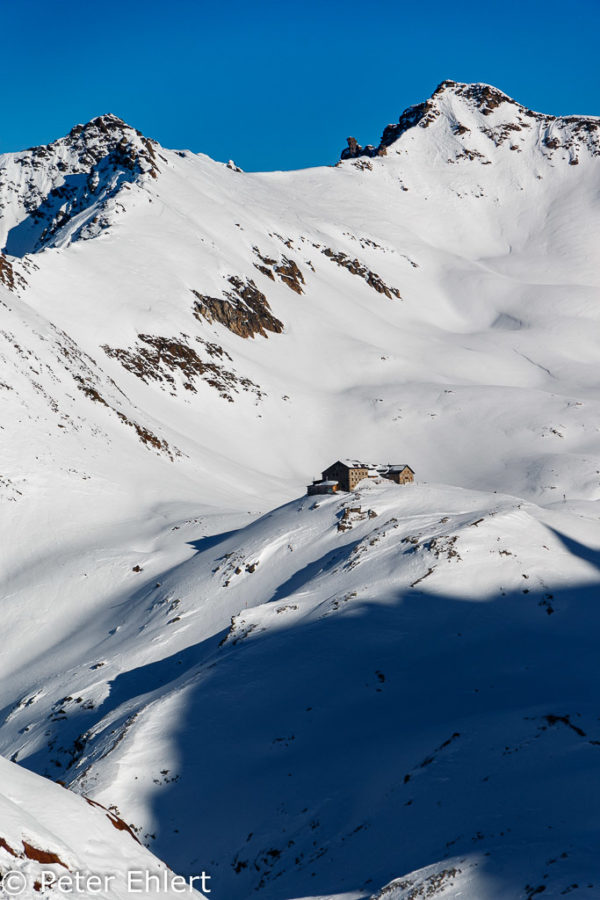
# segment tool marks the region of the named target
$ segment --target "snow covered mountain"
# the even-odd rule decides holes
[[[0,157],[1,470],[3,652],[0,661],[0,751],[54,798],[67,794],[38,778],[56,779],[117,813],[158,857],[181,874],[211,873],[214,898],[409,897],[527,898],[600,893],[592,854],[598,745],[594,635],[600,540],[599,353],[600,119],[584,116],[557,118],[529,111],[493,87],[443,82],[431,97],[386,128],[378,146],[362,148],[351,138],[337,165],[303,171],[250,174],[189,151],[168,151],[112,115],[101,116],[50,145]],[[303,486],[334,459],[350,455],[412,465],[417,484],[363,483],[355,494],[306,499]],[[12,862],[0,840],[0,868]]]

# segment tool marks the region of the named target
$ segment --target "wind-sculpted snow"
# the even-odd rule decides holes
[[[69,821],[84,835],[87,815],[99,816],[117,840],[136,841],[105,819],[107,809],[177,873],[211,873],[213,900],[324,898],[406,900],[459,895],[471,900],[590,895],[599,890],[594,857],[598,741],[596,653],[600,476],[598,370],[600,305],[598,119],[535,114],[490,86],[447,83],[385,130],[381,150],[310,171],[247,174],[188,151],[165,150],[113,116],[102,116],[46,147],[0,157],[0,395],[3,648],[0,658],[0,751],[6,758],[1,795],[15,767],[60,811],[59,794],[74,804]],[[350,457],[411,465],[417,484],[363,483],[355,494],[306,498],[304,486],[336,459]],[[84,864],[88,846],[66,844],[54,823],[48,834],[0,833],[23,865],[33,864],[22,841],[73,866]],[[57,779],[102,805],[104,812],[47,783]],[[0,841],[0,869],[15,859]],[[32,812],[33,788],[19,807]]]

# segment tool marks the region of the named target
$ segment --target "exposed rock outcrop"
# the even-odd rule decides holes
[[[283,323],[272,314],[266,297],[257,287],[252,279],[243,280],[237,276],[231,276],[227,279],[233,290],[223,292],[225,299],[208,296],[192,290],[196,298],[193,311],[196,318],[218,323],[223,325],[231,331],[243,338],[253,337],[258,333],[267,338],[267,332],[279,333],[283,332]]]
[[[14,267],[10,261],[0,252],[0,282],[10,290],[15,291],[19,288],[26,288],[26,282],[24,278],[14,270]]]
[[[264,256],[255,245],[252,249],[263,265],[255,263],[255,267],[263,274],[270,278],[271,280],[275,280],[275,275],[277,275],[281,281],[297,294],[303,294],[302,287],[305,283],[304,277],[296,262],[283,255],[279,261],[273,258]]]
[[[362,263],[357,259],[352,259],[342,252],[335,252],[330,248],[325,248],[320,251],[330,259],[353,274],[363,278],[367,284],[379,293],[385,294],[390,299],[394,296],[398,299],[402,299],[400,292],[397,288],[389,287],[380,276],[370,270]]]
[[[354,137],[348,137],[347,139],[348,147],[343,150],[341,154],[341,159],[351,159],[363,156],[371,157],[378,156],[384,156],[387,152],[386,148],[381,146],[377,148],[369,144],[364,147],[359,144]]]
[[[275,266],[275,271],[279,276],[281,281],[297,294],[302,294],[303,292],[301,285],[304,285],[304,278],[299,268],[295,262],[287,257],[283,256],[280,264]]]
[[[195,348],[189,345],[186,334],[171,338],[145,334],[138,334],[139,343],[132,348],[113,348],[107,345],[102,348],[108,356],[118,359],[124,368],[145,382],[157,381],[174,395],[177,387],[176,374],[182,376],[184,389],[197,393],[196,379],[200,378],[217,390],[222,398],[233,403],[233,394],[242,391],[252,391],[260,400],[263,395],[258,386],[248,378],[240,376],[216,362],[200,358]],[[219,345],[196,338],[197,342],[202,345],[209,356],[220,360],[224,357],[231,361],[231,357]]]

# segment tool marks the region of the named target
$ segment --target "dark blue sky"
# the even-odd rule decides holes
[[[169,148],[189,148],[221,160],[230,158],[247,170],[302,167],[335,162],[349,134],[363,143],[376,143],[386,123],[397,120],[403,108],[425,99],[443,79],[491,82],[526,105],[551,114],[600,114],[600,70],[598,59],[600,0],[478,0],[431,0],[422,3],[399,0],[306,0],[295,3],[271,0],[208,2],[201,0],[98,0],[0,0],[4,86],[0,112],[0,153],[48,142],[100,113],[113,112]]]

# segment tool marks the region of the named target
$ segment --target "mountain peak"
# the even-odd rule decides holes
[[[470,101],[481,110],[484,115],[488,115],[501,104],[505,102],[518,105],[511,97],[492,85],[480,82],[472,83],[462,83],[447,79],[439,84],[432,95],[431,100],[450,94]]]
[[[398,122],[386,126],[379,144],[376,148],[372,145],[361,147],[354,138],[347,138],[348,146],[341,154],[342,160],[362,156],[386,156],[388,147],[402,136],[408,130],[418,125],[423,128],[428,127],[443,111],[443,101],[455,97],[470,101],[469,105],[477,109],[484,115],[489,115],[505,101],[517,105],[510,97],[494,87],[483,83],[462,83],[447,79],[439,84],[430,98],[418,104],[412,105],[403,111]]]
[[[127,154],[131,161],[135,160],[139,162],[140,158],[145,158],[149,162],[153,162],[155,141],[145,137],[139,130],[132,127],[119,117],[112,113],[108,113],[95,117],[84,124],[75,125],[66,136],[53,143],[51,147],[63,144],[80,152],[84,150],[92,154],[96,163],[104,156],[115,151],[116,148],[129,148]]]
[[[535,112],[522,105],[496,87],[483,83],[462,83],[447,79],[440,83],[429,99],[403,110],[398,122],[386,126],[378,146],[368,145],[363,149],[354,138],[348,138],[348,147],[342,151],[341,160],[364,156],[385,156],[389,147],[414,128],[427,128],[439,119],[453,139],[458,139],[468,132],[476,131],[486,135],[499,147],[507,137],[507,130],[526,131],[537,125],[536,138],[549,151],[558,149],[574,151],[568,158],[573,165],[581,149],[586,148],[592,156],[600,155],[600,118],[589,116],[573,116],[561,117]],[[510,149],[520,149],[513,143]]]
[[[92,237],[108,226],[111,220],[111,201],[126,183],[137,183],[145,176],[158,177],[157,144],[114,114],[107,113],[75,126],[64,136],[49,144],[31,148],[20,153],[5,155],[0,166],[0,205],[4,195],[10,196],[10,209],[5,212],[0,229],[0,248],[10,255],[19,256],[81,238]]]
[[[126,123],[123,119],[112,113],[106,113],[95,117],[85,123],[75,125],[64,139],[75,138],[82,134],[89,135],[98,132],[106,135],[117,132],[124,133],[134,133],[141,137],[143,136],[141,132]]]

